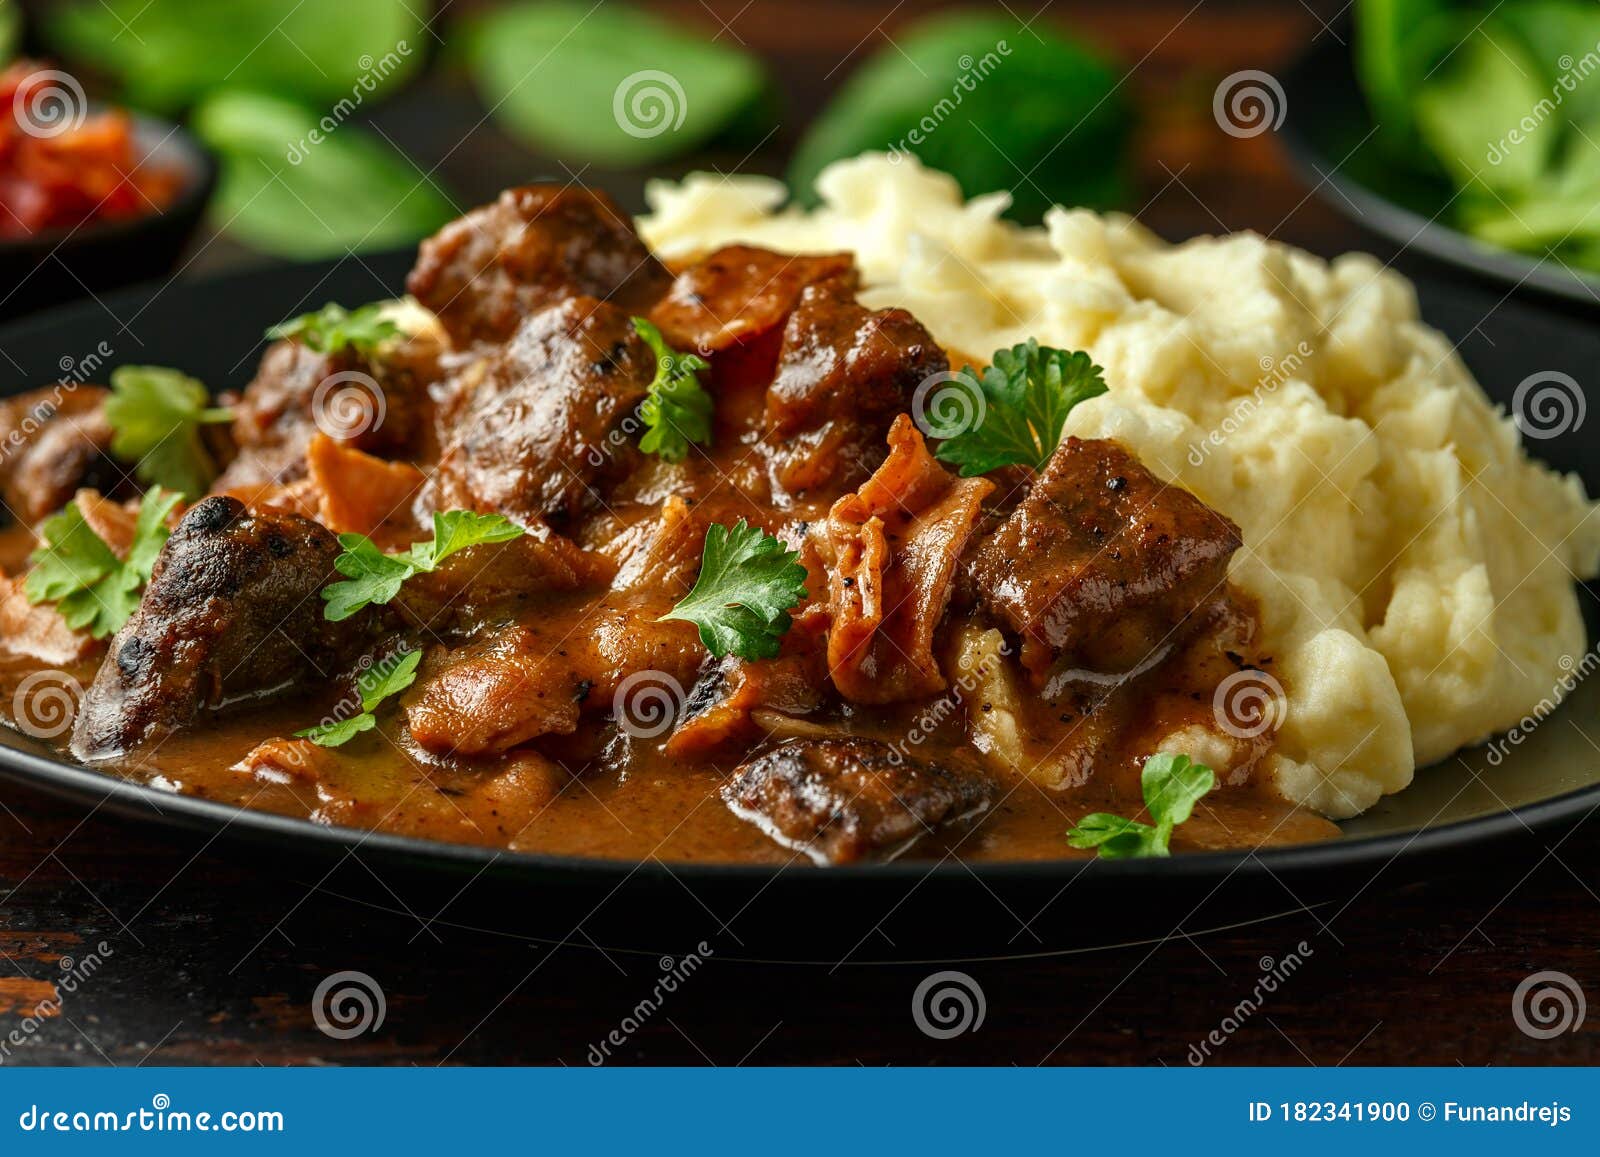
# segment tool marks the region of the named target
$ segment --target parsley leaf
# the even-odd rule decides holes
[[[1142,796],[1155,826],[1108,813],[1095,813],[1084,817],[1067,835],[1068,845],[1080,849],[1097,848],[1100,858],[1133,858],[1170,855],[1169,841],[1175,827],[1189,819],[1197,802],[1217,784],[1213,770],[1181,754],[1159,753],[1145,760],[1141,774]]]
[[[384,554],[369,538],[356,532],[338,535],[343,552],[335,559],[335,569],[349,580],[330,584],[322,592],[325,620],[336,621],[347,619],[370,604],[387,604],[397,595],[405,581],[417,574],[431,572],[450,555],[472,546],[510,541],[525,533],[523,529],[500,514],[481,515],[464,509],[433,514],[434,537],[395,554]]]
[[[358,677],[357,687],[361,702],[361,712],[343,719],[334,718],[295,733],[296,737],[306,738],[323,747],[339,747],[361,733],[371,730],[376,726],[375,710],[384,700],[405,690],[414,682],[422,653],[419,648],[398,652],[368,669]]]
[[[384,342],[400,336],[403,332],[395,322],[382,316],[384,302],[366,304],[351,312],[334,303],[329,303],[320,310],[300,315],[267,330],[266,337],[273,339],[298,337],[313,352],[334,354],[348,347],[362,354],[370,353]]]
[[[169,534],[165,522],[183,496],[154,487],[142,498],[133,538],[126,560],[120,559],[88,524],[76,499],[43,523],[40,529],[41,546],[30,555],[31,567],[24,580],[24,593],[31,604],[54,602],[65,623],[74,630],[87,629],[93,638],[104,638],[116,632],[138,608],[141,591]]]
[[[113,371],[110,380],[112,393],[104,405],[104,416],[114,432],[110,448],[116,457],[134,465],[135,474],[144,483],[164,487],[193,498],[206,492],[217,472],[216,465],[199,432],[202,425],[232,421],[232,410],[208,407],[209,394],[204,384],[173,369],[151,366],[123,366]]]
[[[992,364],[981,375],[970,365],[951,379],[950,387],[967,392],[964,409],[974,415],[974,425],[945,439],[935,454],[940,460],[959,466],[962,476],[980,475],[1009,464],[1041,469],[1059,444],[1068,412],[1079,403],[1107,392],[1102,370],[1085,352],[1042,347],[1031,338],[1025,343],[994,352]]]
[[[705,648],[719,658],[731,653],[743,659],[772,658],[779,652],[779,641],[791,624],[790,610],[806,596],[807,570],[797,562],[799,551],[785,549],[780,540],[741,520],[731,529],[716,523],[707,528],[698,578],[690,592],[660,621],[679,620],[695,623]]]
[[[690,444],[710,445],[713,398],[704,390],[696,374],[709,368],[709,363],[694,353],[678,353],[670,348],[657,327],[643,318],[635,317],[633,323],[635,330],[657,356],[657,373],[639,410],[640,419],[647,429],[639,444],[643,451],[656,454],[670,462],[679,462],[686,456]]]

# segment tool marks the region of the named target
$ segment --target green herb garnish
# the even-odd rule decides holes
[[[24,593],[31,604],[53,602],[66,624],[74,630],[87,628],[93,638],[104,638],[116,632],[138,608],[142,588],[149,579],[157,556],[169,535],[165,522],[183,496],[154,487],[142,499],[128,558],[120,560],[108,544],[98,536],[85,519],[76,499],[43,523],[40,529],[41,546],[30,555],[31,567],[24,580]]]
[[[712,400],[699,381],[696,373],[709,368],[709,363],[694,353],[680,353],[671,349],[657,327],[643,318],[635,317],[633,323],[635,330],[657,356],[657,372],[639,411],[640,418],[647,429],[640,441],[640,448],[671,462],[682,461],[691,444],[708,445],[711,439]]]
[[[807,570],[797,562],[800,552],[786,549],[781,541],[742,519],[731,529],[716,523],[707,528],[699,576],[689,594],[661,619],[687,621],[696,624],[702,644],[717,658],[732,654],[745,659],[772,658],[779,652],[779,641],[791,624],[790,610],[804,598]]]
[[[376,725],[375,710],[384,700],[405,690],[414,682],[422,653],[419,648],[397,653],[361,673],[356,682],[361,703],[361,712],[347,718],[330,720],[295,733],[295,737],[306,738],[323,747],[339,747],[362,732],[372,730]]]
[[[1158,753],[1145,760],[1141,774],[1142,796],[1154,826],[1109,813],[1095,813],[1084,817],[1067,835],[1069,846],[1080,849],[1097,848],[1100,858],[1119,859],[1169,855],[1169,841],[1174,828],[1189,819],[1196,803],[1216,786],[1216,776],[1208,766],[1193,763],[1185,754]]]
[[[468,547],[510,541],[526,532],[500,514],[483,515],[464,510],[435,513],[433,517],[434,537],[395,554],[385,554],[369,538],[356,532],[338,535],[343,551],[335,560],[335,569],[349,580],[331,584],[321,592],[326,604],[323,617],[331,622],[347,619],[369,604],[388,604],[398,593],[405,581],[417,574],[434,571],[445,558]]]
[[[403,332],[395,322],[382,316],[383,303],[369,303],[349,312],[336,303],[329,303],[320,310],[300,315],[267,330],[266,335],[270,339],[297,338],[313,352],[332,354],[338,353],[348,347],[362,354],[369,354],[384,342],[401,336]]]
[[[935,454],[940,460],[958,465],[963,476],[979,475],[1009,464],[1041,469],[1059,444],[1067,414],[1079,403],[1107,392],[1101,369],[1083,351],[1070,352],[1042,346],[1033,338],[1008,350],[996,350],[991,365],[980,375],[970,366],[950,380],[950,388],[968,391],[964,412],[971,416],[970,426],[945,438]]]
[[[216,474],[216,465],[199,432],[203,425],[232,421],[233,413],[228,409],[208,406],[209,394],[203,383],[171,368],[148,366],[122,366],[110,374],[111,394],[104,405],[104,414],[113,431],[111,450],[116,457],[133,465],[136,477],[148,484],[164,487],[193,498],[206,492]]]

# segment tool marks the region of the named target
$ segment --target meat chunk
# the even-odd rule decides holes
[[[242,491],[291,483],[306,476],[308,446],[319,433],[371,454],[392,457],[418,450],[429,431],[427,386],[439,375],[438,348],[428,340],[407,341],[366,356],[349,347],[336,353],[320,353],[290,338],[268,346],[253,380],[232,406],[235,416],[230,431],[238,453],[215,484],[220,491]]]
[[[534,608],[544,607],[570,592],[604,583],[610,570],[602,561],[580,550],[576,544],[542,526],[532,526],[524,536],[502,543],[481,544],[451,555],[433,571],[420,574],[407,581],[391,605],[409,623],[431,634],[470,629],[486,621],[518,616]]]
[[[718,250],[684,270],[673,282],[667,296],[656,305],[649,316],[674,348],[710,353],[755,340],[780,328],[808,285],[835,277],[843,290],[853,290],[856,276],[851,254],[790,255],[745,245],[733,245]]]
[[[979,607],[1022,640],[1021,662],[1039,682],[1054,665],[1067,664],[1102,672],[1127,672],[1175,640],[1195,610],[1223,593],[1228,561],[1242,543],[1238,526],[1185,490],[1159,481],[1128,451],[1113,441],[1066,438],[1021,503],[977,551],[969,571]]]
[[[737,744],[747,745],[762,737],[763,726],[754,718],[760,712],[775,713],[789,718],[802,717],[821,705],[825,691],[826,669],[821,647],[806,637],[805,625],[799,622],[783,639],[783,652],[777,658],[746,661],[730,655],[701,675],[686,695],[682,712],[664,749],[674,758],[699,759]]]
[[[890,456],[857,492],[839,499],[821,528],[821,548],[828,563],[831,622],[828,640],[828,664],[835,687],[848,699],[863,703],[889,703],[939,693],[947,684],[933,653],[935,635],[951,597],[959,560],[979,520],[983,501],[994,485],[983,478],[959,478],[937,463],[909,415],[901,414],[889,432]]]
[[[977,771],[911,757],[876,739],[790,740],[740,767],[723,790],[723,799],[736,815],[757,825],[780,844],[805,853],[819,864],[851,863],[874,855],[890,858],[941,825],[973,817],[987,809],[996,791],[992,781]]]
[[[49,665],[58,665],[82,661],[97,654],[104,645],[87,634],[70,628],[53,605],[34,605],[26,596],[22,579],[9,577],[0,571],[0,651],[29,657]]]
[[[201,711],[247,696],[262,696],[333,672],[358,622],[325,623],[318,591],[335,576],[332,565],[340,549],[334,537],[317,523],[292,515],[249,514],[238,500],[218,496],[201,501],[185,515],[159,555],[139,608],[112,640],[108,657],[81,704],[72,740],[73,753],[84,760],[114,757],[192,723]]]
[[[0,402],[0,500],[13,518],[31,525],[64,506],[79,488],[86,487],[112,492],[125,490],[126,474],[110,457],[112,431],[102,411],[108,392],[101,387],[60,385],[34,390]]]
[[[452,434],[443,449],[434,483],[437,509],[463,508],[504,513],[519,520],[562,519],[598,504],[614,480],[626,474],[638,458],[636,437],[621,427],[634,414],[657,370],[654,355],[636,333],[627,313],[590,297],[574,297],[532,315],[487,366],[483,376],[462,404]]]
[[[500,753],[544,734],[568,734],[576,729],[580,708],[590,689],[563,659],[561,634],[551,634],[517,623],[468,646],[430,660],[415,688],[406,697],[406,719],[413,739],[431,754],[475,756]]]
[[[628,216],[604,193],[571,186],[533,185],[505,190],[495,202],[469,212],[423,242],[407,284],[409,292],[438,316],[457,347],[508,339],[526,315],[575,294],[605,299],[632,313],[643,314],[665,292],[671,277],[640,241]]]
[[[919,322],[903,309],[870,311],[857,303],[847,285],[836,279],[807,287],[785,326],[776,376],[766,395],[765,421],[776,486],[794,497],[826,487],[848,488],[860,484],[884,458],[884,438],[895,417],[910,410],[916,387],[929,376],[949,370],[948,357]]]

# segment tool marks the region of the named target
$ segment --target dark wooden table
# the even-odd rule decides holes
[[[755,966],[713,957],[655,1007],[644,1008],[663,972],[656,957],[547,945],[463,928],[409,903],[410,891],[357,861],[344,866],[390,900],[383,908],[353,903],[319,886],[317,868],[110,819],[0,784],[0,1062],[17,1064],[584,1063],[614,1029],[611,1063],[1190,1063],[1213,1031],[1209,1064],[1539,1063],[1600,1061],[1596,1025],[1542,1040],[1521,1031],[1512,1015],[1513,991],[1531,973],[1558,970],[1600,994],[1600,860],[1593,823],[1564,838],[1530,839],[1532,869],[1499,867],[1398,888],[1381,874],[1353,901],[1229,931],[1204,933],[1184,926],[1157,942],[1065,956],[960,965],[985,994],[983,1025],[944,1040],[920,1031],[912,997],[938,965]],[[1240,68],[1278,68],[1340,11],[1340,3],[1162,3],[1052,5],[1041,20],[1069,19],[1120,57],[1147,124],[1139,150],[1140,216],[1168,236],[1248,228],[1328,254],[1357,246],[1392,254],[1323,206],[1289,173],[1271,136],[1239,141],[1215,129],[1209,102],[1218,79]],[[790,124],[747,167],[776,172],[799,119],[821,99],[825,76],[847,53],[864,54],[917,8],[914,4],[778,3],[773,0],[694,0],[663,5],[770,56],[791,99]],[[381,109],[378,123],[470,203],[544,165],[483,124],[456,145],[480,113],[461,85],[446,76]],[[320,984],[351,970],[369,975],[385,994],[383,1025],[344,1040],[318,1030],[311,1007]],[[1298,969],[1263,996],[1257,985],[1305,942]],[[239,252],[224,242],[206,246],[198,270],[238,261]],[[638,175],[594,174],[637,203]]]

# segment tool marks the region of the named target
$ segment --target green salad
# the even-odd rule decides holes
[[[1485,243],[1600,272],[1600,5],[1582,0],[1356,0],[1356,69],[1377,129],[1375,139],[1391,161],[1420,175],[1446,181],[1451,192],[1443,218]]]

